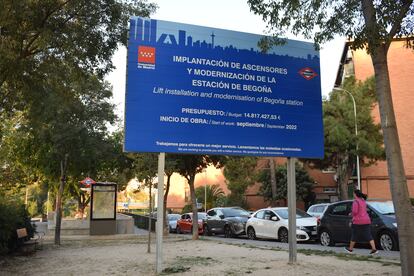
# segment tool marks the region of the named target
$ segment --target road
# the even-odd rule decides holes
[[[233,244],[237,244],[250,245],[260,247],[264,247],[278,249],[289,250],[289,243],[283,243],[273,240],[250,240],[243,236],[236,238],[224,238],[224,236],[218,235],[216,236],[202,236],[201,239],[213,240]],[[328,247],[323,246],[316,242],[308,242],[304,243],[297,243],[297,249],[324,251],[332,251],[336,253],[346,253],[344,248],[347,244],[337,244],[336,246]],[[400,251],[387,251],[379,250],[378,257],[393,260],[400,260]],[[360,246],[359,248],[355,248],[353,254],[363,256],[368,256],[370,251],[369,247],[364,248]],[[191,237],[189,234],[185,236]]]
[[[212,236],[200,236],[200,239],[212,240],[230,244],[249,245],[260,247],[272,248],[276,249],[289,250],[289,243],[282,243],[275,240],[249,240],[246,236],[242,236],[235,238],[226,238],[222,235],[214,235]],[[328,251],[332,251],[336,253],[346,253],[344,248],[347,244],[336,244],[336,246],[328,247],[323,246],[318,243],[319,242],[311,241],[309,242],[305,242],[297,243],[297,248],[305,250]],[[376,256],[387,259],[399,261],[400,259],[400,251],[387,251],[379,250],[379,252]],[[361,256],[368,256],[370,251],[369,246],[354,248],[353,254]],[[136,228],[136,234],[144,235],[148,234],[146,230]],[[176,234],[170,233],[170,235],[175,235],[183,238],[187,238],[191,239],[191,235],[187,234]]]

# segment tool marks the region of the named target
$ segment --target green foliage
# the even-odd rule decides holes
[[[4,0],[0,12],[0,182],[0,189],[10,191],[17,186],[24,187],[40,178],[57,184],[60,174],[60,163],[67,154],[69,158],[67,177],[76,183],[87,175],[99,181],[98,177],[115,179],[128,173],[128,160],[120,155],[121,149],[118,137],[107,137],[107,125],[115,123],[114,107],[110,102],[112,94],[110,85],[104,81],[104,75],[113,68],[111,58],[120,43],[127,44],[127,27],[130,15],[148,16],[156,7],[145,0],[131,1],[116,0],[44,1],[20,1]],[[72,189],[75,197],[80,195],[76,189]],[[51,190],[57,188],[50,185]]]
[[[134,154],[130,156],[134,159],[133,164],[133,168],[135,175],[140,182],[142,182],[146,185],[152,185],[153,181],[153,180],[156,176],[158,171],[158,154],[154,153],[142,153],[140,154]]]
[[[28,209],[27,207],[28,212],[31,217],[36,216],[38,213],[38,209],[37,202],[35,201],[28,201]]]
[[[309,196],[313,189],[314,181],[303,167],[303,166],[296,162],[296,169],[295,167],[296,177],[296,192],[297,198],[306,201],[308,200]],[[277,190],[275,199],[287,199],[287,166],[276,166],[275,170],[276,178],[278,182]],[[266,200],[271,201],[272,199],[272,191],[271,187],[270,174],[269,170],[263,170],[260,174],[258,181],[263,184],[260,188],[260,193]]]
[[[94,73],[102,76],[113,68],[111,58],[119,43],[126,45],[127,39],[127,26],[130,15],[150,16],[148,15],[155,10],[154,4],[148,4],[146,0],[131,1],[115,0],[90,0],[62,1],[58,0],[38,1],[23,0],[19,1],[9,0],[3,0],[0,12],[0,90],[0,111],[4,108],[9,111],[20,110],[29,102],[35,98],[44,96],[44,94],[31,91],[31,86],[36,83],[34,79],[45,74],[45,65],[59,61],[73,68],[82,68],[83,72]],[[60,68],[60,72],[67,72],[64,68]]]
[[[413,207],[414,205],[414,198],[410,198],[411,204]]]
[[[186,267],[180,264],[175,264],[174,266],[163,269],[161,275],[167,275],[177,273],[183,273],[190,270],[192,268],[190,267]]]
[[[248,186],[252,185],[256,182],[258,174],[255,170],[257,162],[257,157],[229,157],[227,161],[223,172],[226,179],[227,186],[231,193],[227,199],[227,204],[230,205],[246,206],[244,195],[246,190]]]
[[[216,203],[215,207],[221,207],[230,206],[226,203],[228,202],[227,200],[227,196],[223,195],[221,196],[219,196],[216,200],[215,205]],[[240,204],[239,206],[241,206]]]
[[[221,197],[225,195],[224,192],[218,184],[213,184],[215,185],[209,185],[197,187],[195,190],[196,198],[197,198],[199,203],[207,204],[206,205],[207,210],[217,206],[217,200]],[[207,199],[207,203],[205,203],[205,194]]]
[[[348,78],[344,83],[343,88],[351,93],[355,99],[356,107],[358,136],[355,136],[355,118],[352,100],[346,92],[339,90],[334,90],[330,95],[330,99],[323,103],[323,113],[325,133],[325,161],[329,165],[338,164],[338,153],[348,153],[353,161],[358,153],[362,162],[366,162],[367,165],[373,164],[378,160],[382,160],[386,157],[383,148],[383,138],[381,132],[381,126],[375,123],[371,115],[374,107],[376,103],[374,78],[370,78],[364,82],[358,82],[353,78]]]
[[[114,132],[109,135],[106,140],[108,145],[107,157],[99,162],[100,165],[97,171],[96,179],[104,180],[110,182],[114,182],[118,184],[118,190],[124,190],[130,179],[134,177],[133,163],[134,161],[132,157],[127,154],[123,152],[123,142],[124,138],[123,134],[123,130],[119,130]]]
[[[405,37],[410,40],[414,31],[414,25],[409,23],[414,11],[410,1],[397,1],[393,0],[375,1],[368,1],[366,6],[359,1],[333,1],[329,0],[315,1],[267,0],[248,0],[249,7],[254,13],[261,16],[268,25],[269,32],[275,35],[276,39],[289,31],[295,35],[301,34],[307,39],[313,39],[318,45],[333,39],[337,35],[344,36],[353,41],[353,47],[357,48],[361,48],[369,42],[374,45],[379,45],[385,42],[389,42],[393,37]],[[372,10],[370,13],[375,19],[375,24],[369,25],[365,23],[363,10],[371,9],[370,4],[372,4]],[[279,42],[279,40],[273,41],[271,37],[270,43]]]
[[[26,228],[28,232],[29,237],[33,237],[34,229],[30,222],[30,218],[27,211],[21,201],[17,201],[13,198],[7,197],[0,193],[0,254],[5,254],[16,249],[19,245],[17,238],[16,230],[20,228]]]
[[[77,186],[77,182],[87,176],[94,178],[104,166],[104,162],[111,159],[115,154],[113,145],[107,137],[106,125],[114,121],[113,107],[109,102],[111,95],[108,85],[92,75],[68,68],[63,72],[56,68],[57,72],[52,74],[47,81],[39,82],[33,87],[33,91],[42,91],[45,95],[42,99],[38,98],[34,100],[35,104],[26,107],[25,111],[21,112],[10,119],[14,124],[8,124],[10,130],[5,133],[3,138],[10,143],[1,144],[6,157],[2,160],[4,164],[3,168],[17,168],[21,175],[21,182],[32,183],[40,179],[48,182],[57,184],[61,171],[60,164],[66,154],[69,154],[69,165],[66,173],[67,179],[72,180]],[[79,189],[72,189],[74,197],[80,197]],[[39,201],[38,206],[43,205]]]
[[[339,183],[341,188],[341,199],[347,199],[347,188],[348,182],[356,165],[356,158],[358,154],[362,166],[368,166],[375,163],[378,160],[385,160],[385,155],[383,144],[383,139],[380,125],[374,122],[371,113],[376,103],[374,78],[370,78],[364,82],[358,82],[353,78],[348,78],[344,83],[343,89],[351,93],[355,100],[356,112],[356,119],[358,135],[355,135],[355,119],[353,102],[351,96],[346,92],[342,90],[335,90],[331,92],[329,99],[323,102],[323,114],[325,146],[325,155],[323,160],[311,160],[312,164],[319,168],[326,168],[330,167],[336,169]]]
[[[193,208],[191,204],[186,204],[183,208],[181,212],[184,213],[191,213],[193,212]]]
[[[47,182],[40,179],[35,183],[30,185],[26,186],[27,194],[28,206],[27,208],[29,213],[31,217],[40,216],[38,215],[44,214],[42,206],[44,202],[45,202],[47,198],[47,194],[48,186]]]
[[[248,205],[245,197],[244,194],[236,194],[230,193],[232,194],[227,195],[225,203],[226,204],[225,206],[229,207],[236,206],[241,207],[245,209],[248,209],[249,207]]]

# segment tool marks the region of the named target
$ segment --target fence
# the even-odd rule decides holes
[[[147,216],[136,214],[125,212],[123,213],[134,218],[134,223],[136,227],[147,230],[148,229],[149,217]],[[156,223],[157,219],[155,218],[151,218],[151,231],[154,232],[155,232],[156,228]]]

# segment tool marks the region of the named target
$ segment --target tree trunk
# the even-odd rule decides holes
[[[66,174],[67,164],[68,154],[65,154],[64,161],[61,161],[61,179],[59,188],[56,201],[56,211],[55,232],[55,236],[54,241],[55,245],[60,245],[61,224],[62,212],[62,197],[66,180]]]
[[[405,171],[402,156],[393,105],[389,76],[387,60],[387,48],[378,46],[372,55],[372,59],[374,67],[376,84],[376,88],[379,106],[387,163],[390,180],[390,188],[395,209],[397,221],[399,238],[402,275],[410,275],[414,270],[414,234],[414,216],[411,205],[409,195]]]
[[[164,215],[164,230],[163,232],[165,236],[169,234],[169,222],[167,216],[167,202],[170,186],[170,182],[172,174],[168,175],[167,176],[167,182],[165,191],[164,196],[164,200],[163,204],[164,208],[163,207]]]
[[[338,179],[340,194],[340,200],[347,200],[349,199],[348,194],[348,184],[352,170],[353,169],[349,169],[349,156],[346,154],[342,155],[338,155],[339,163],[337,170]]]
[[[198,216],[197,203],[196,199],[194,183],[195,179],[195,173],[191,175],[190,174],[189,180],[190,193],[192,204],[193,213],[192,226],[192,238],[193,240],[197,240],[199,238],[198,231]]]
[[[273,158],[269,158],[269,162],[270,176],[271,185],[272,195],[272,202],[276,200],[277,194],[277,187],[276,178],[275,167],[275,163]]]
[[[152,214],[152,183],[150,183],[149,190],[149,208],[148,225],[148,238],[147,253],[151,253],[151,238]]]

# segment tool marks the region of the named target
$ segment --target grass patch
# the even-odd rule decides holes
[[[323,251],[308,249],[298,249],[297,252],[307,255],[329,256],[333,256],[338,258],[339,259],[347,261],[353,260],[358,261],[362,261],[375,262],[382,263],[382,265],[393,265],[398,266],[402,265],[400,263],[387,261],[377,256],[372,256],[356,255],[345,253],[338,253],[334,251]]]
[[[162,272],[161,275],[173,274],[178,273],[182,273],[190,270],[190,267],[185,267],[181,265],[173,265],[175,266],[165,268]]]
[[[189,266],[198,265],[208,265],[212,263],[218,263],[218,261],[210,257],[203,257],[201,256],[187,257],[178,256],[175,258],[180,264],[185,265],[191,265]]]

